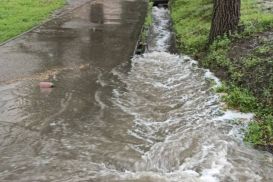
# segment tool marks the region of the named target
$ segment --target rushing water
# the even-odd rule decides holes
[[[130,149],[136,152],[139,157],[131,168],[126,168],[125,172],[104,170],[98,174],[102,179],[108,175],[117,180],[156,181],[273,181],[273,176],[271,172],[273,165],[271,155],[254,149],[244,144],[242,140],[242,128],[253,118],[253,114],[245,114],[229,110],[223,112],[219,97],[212,91],[209,80],[213,80],[217,87],[221,82],[210,72],[197,67],[196,62],[184,55],[180,56],[168,53],[171,44],[170,19],[168,9],[153,7],[153,23],[151,39],[148,52],[141,56],[136,56],[132,61],[132,67],[129,73],[122,73],[122,65],[111,72],[117,77],[122,86],[113,90],[112,102],[114,106],[132,120],[132,126],[128,128],[127,134],[137,139],[137,143],[128,145]],[[106,106],[101,103],[102,109]],[[125,118],[120,115],[121,121]]]
[[[175,182],[202,181],[206,182],[221,181],[273,181],[272,171],[273,167],[272,155],[266,152],[259,151],[243,143],[242,136],[245,125],[253,118],[253,114],[245,114],[234,111],[224,111],[218,95],[212,91],[211,80],[217,85],[222,84],[210,71],[199,68],[195,61],[184,55],[176,55],[168,52],[171,44],[170,19],[168,9],[153,7],[153,24],[148,51],[143,55],[134,57],[130,63],[125,63],[113,69],[110,73],[106,73],[99,69],[92,68],[92,75],[87,74],[85,81],[80,77],[76,81],[78,87],[64,95],[56,90],[56,98],[63,97],[60,102],[62,108],[56,112],[54,108],[58,108],[58,100],[48,96],[51,91],[45,91],[44,96],[33,96],[37,103],[28,102],[29,96],[22,93],[22,99],[17,102],[13,101],[9,90],[20,86],[12,84],[0,92],[6,97],[0,98],[0,103],[9,107],[8,111],[1,111],[3,118],[8,118],[15,121],[19,118],[16,113],[15,105],[23,105],[25,110],[32,114],[22,116],[23,120],[20,124],[1,121],[0,181],[44,181],[63,181],[67,182],[88,181],[104,181]],[[97,79],[97,88],[94,94],[87,89],[89,79]],[[40,106],[41,97],[52,104]],[[76,77],[70,73],[71,68],[63,80]]]

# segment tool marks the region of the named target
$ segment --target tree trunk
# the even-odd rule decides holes
[[[214,0],[214,4],[212,21],[210,33],[209,38],[209,44],[212,44],[216,37],[218,36],[222,36],[226,34],[229,35],[237,30],[240,18],[240,12],[241,0]]]

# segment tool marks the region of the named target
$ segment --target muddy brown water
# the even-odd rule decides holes
[[[228,110],[224,111],[218,95],[213,92],[211,80],[218,85],[220,82],[210,71],[198,68],[195,61],[184,55],[169,54],[171,36],[169,13],[167,9],[154,7],[153,12],[153,25],[149,49],[144,55],[136,56],[130,60],[144,14],[143,10],[146,4],[142,1],[132,0],[97,1],[76,9],[67,16],[53,20],[42,27],[0,48],[1,55],[0,118],[0,181],[61,181],[65,182],[90,181],[127,181],[148,182],[169,181],[173,182],[192,181],[273,181],[272,171],[273,165],[272,155],[266,152],[256,150],[242,142],[243,128],[253,118],[252,114]],[[36,84],[45,79],[53,81],[57,86],[52,89],[39,89]],[[15,66],[19,69],[13,74],[9,73]],[[10,64],[6,60],[13,60]],[[3,69],[3,64],[8,67]]]

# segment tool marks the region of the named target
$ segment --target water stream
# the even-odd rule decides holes
[[[247,123],[252,120],[254,114],[246,114],[230,110],[225,111],[218,95],[214,93],[212,88],[222,83],[208,70],[199,68],[196,61],[185,55],[178,55],[169,53],[171,42],[170,19],[169,11],[164,8],[153,7],[153,26],[151,32],[149,48],[145,54],[133,58],[130,63],[125,63],[116,67],[110,72],[97,68],[89,66],[90,71],[80,71],[86,68],[69,70],[57,77],[61,84],[54,90],[46,90],[41,94],[39,90],[34,90],[30,87],[22,87],[18,84],[12,84],[0,90],[4,97],[0,99],[1,124],[0,137],[1,144],[0,155],[0,181],[28,181],[85,182],[127,181],[136,182],[186,182],[197,181],[210,182],[223,181],[227,182],[248,181],[255,181],[269,182],[273,181],[273,160],[272,155],[266,152],[256,150],[243,142],[243,130]],[[89,89],[92,82],[96,82],[92,89]],[[215,83],[213,87],[211,80]]]
[[[184,55],[177,55],[168,53],[171,43],[170,20],[169,10],[163,8],[153,7],[153,26],[151,32],[151,42],[146,53],[133,59],[130,71],[124,74],[122,65],[111,72],[117,77],[119,87],[113,90],[111,102],[116,109],[121,113],[120,120],[131,120],[132,124],[127,129],[128,138],[136,138],[137,143],[127,143],[127,150],[131,153],[140,157],[135,159],[132,166],[121,171],[105,169],[105,171],[97,174],[98,179],[110,179],[129,181],[211,181],[273,181],[273,176],[270,171],[273,169],[272,156],[265,152],[257,151],[242,142],[244,126],[253,119],[253,115],[230,110],[224,111],[219,96],[212,91],[211,80],[218,86],[222,83],[210,72],[197,66],[197,62]],[[105,105],[101,103],[101,108],[105,109]],[[125,157],[130,161],[132,157]]]

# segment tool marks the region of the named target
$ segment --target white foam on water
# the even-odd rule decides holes
[[[170,47],[169,43],[171,35],[170,29],[170,25],[169,10],[164,8],[162,8],[154,7],[152,13],[153,19],[153,23],[152,30],[155,36],[153,40],[155,42],[149,46],[149,51],[168,51],[169,47]]]
[[[223,111],[220,102],[220,97],[212,91],[211,86],[207,79],[214,80],[216,86],[221,86],[221,81],[215,75],[208,70],[199,68],[196,61],[185,55],[177,55],[168,53],[170,37],[169,24],[169,11],[163,8],[154,7],[153,12],[154,21],[153,30],[155,35],[154,42],[147,53],[133,58],[131,70],[127,74],[121,73],[118,68],[112,71],[124,87],[114,88],[113,93],[112,104],[126,114],[132,117],[132,126],[128,129],[127,134],[136,139],[138,143],[128,145],[131,149],[139,154],[140,159],[135,161],[134,166],[123,171],[105,168],[96,173],[95,179],[119,181],[163,181],[178,182],[182,181],[189,182],[252,181],[273,181],[272,172],[273,164],[261,162],[263,158],[271,158],[253,149],[242,142],[242,135],[238,134],[241,127],[231,122],[235,120],[244,123],[251,121],[255,115],[248,113],[243,113],[231,110]]]
[[[245,121],[249,121],[253,120],[255,115],[252,113],[243,113],[238,111],[232,110],[228,110],[223,113],[225,114],[219,117],[213,119],[216,120],[229,120],[244,119]]]
[[[150,52],[133,59],[131,71],[126,75],[118,74],[120,81],[126,85],[126,92],[120,92],[118,89],[114,91],[115,95],[113,99],[114,104],[127,113],[134,116],[134,126],[128,132],[128,134],[143,141],[143,145],[130,146],[134,149],[142,154],[142,160],[136,162],[134,175],[129,179],[141,179],[144,174],[150,176],[151,182],[155,180],[152,176],[160,176],[162,181],[222,181],[229,176],[236,180],[240,179],[240,175],[236,176],[234,172],[242,167],[230,160],[231,155],[230,150],[230,146],[234,150],[241,145],[241,138],[231,132],[239,126],[235,125],[231,126],[229,121],[238,120],[244,122],[248,122],[253,119],[254,115],[250,113],[241,113],[237,111],[221,111],[220,100],[218,95],[212,92],[210,85],[207,81],[208,78],[217,80],[218,79],[206,70],[197,67],[190,58],[176,55],[165,52]],[[245,173],[241,174],[245,179],[261,179],[260,175],[252,175],[250,178],[249,173],[254,172],[255,166],[250,166],[244,163]],[[143,147],[149,149],[143,150]],[[252,163],[251,159],[247,160]]]
[[[221,82],[220,79],[215,76],[210,70],[206,70],[206,72],[204,76],[205,76],[205,78],[212,80],[215,82],[215,87],[217,87],[221,86]]]

